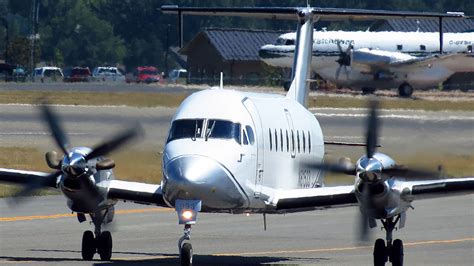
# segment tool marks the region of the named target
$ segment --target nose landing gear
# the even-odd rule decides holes
[[[186,224],[184,230],[184,235],[180,238],[178,243],[178,247],[180,254],[180,256],[181,266],[190,266],[192,265],[193,257],[193,251],[191,243],[189,243],[190,239],[191,228],[191,224]]]
[[[380,238],[375,241],[373,256],[374,260],[374,266],[380,266],[384,265],[389,260],[393,266],[402,266],[404,254],[403,249],[403,243],[401,239],[397,239],[392,242],[392,233],[400,219],[400,214],[394,221],[393,217],[386,219],[382,219],[382,223],[386,232],[386,245],[384,240]]]

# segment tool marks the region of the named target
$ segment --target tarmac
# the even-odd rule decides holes
[[[107,230],[111,230],[114,242],[112,261],[103,263],[95,256],[96,261],[81,261],[81,239],[83,231],[94,228],[87,222],[79,224],[75,216],[69,214],[63,196],[34,197],[13,209],[7,206],[7,199],[0,199],[0,265],[179,265],[177,245],[178,238],[182,235],[182,226],[178,225],[176,213],[170,209],[153,207],[121,202],[117,204],[115,220]],[[372,229],[372,241],[360,244],[356,239],[357,207],[348,207],[282,215],[267,215],[267,231],[263,229],[262,215],[199,214],[198,223],[193,228],[191,241],[194,251],[194,265],[371,265],[374,238],[384,237],[384,232],[378,229]],[[414,201],[414,210],[408,211],[406,227],[394,232],[394,237],[404,240],[405,265],[471,265],[474,260],[474,194],[444,198]]]

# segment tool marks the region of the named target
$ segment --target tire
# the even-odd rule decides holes
[[[387,254],[386,250],[385,241],[384,240],[379,238],[379,239],[376,240],[374,247],[373,257],[374,259],[374,266],[384,266],[387,260]]]
[[[390,259],[392,263],[393,266],[403,266],[403,257],[404,259],[403,245],[402,241],[399,239],[397,239],[393,241],[390,257]]]
[[[99,254],[102,261],[108,261],[111,259],[112,253],[112,239],[111,235],[109,231],[103,231],[98,238],[97,242],[98,244],[97,250]]]
[[[400,97],[409,98],[413,93],[413,87],[412,87],[407,83],[405,83],[401,85],[400,86],[398,90],[399,90],[399,95]]]
[[[182,247],[181,246],[180,258],[181,262],[181,266],[192,266],[193,255],[193,251],[192,246],[190,243],[184,243]]]
[[[83,260],[92,260],[96,250],[96,243],[94,238],[94,234],[90,231],[85,231],[83,234],[82,243],[82,247],[81,252]]]
[[[376,89],[375,88],[365,87],[363,88],[362,89],[362,93],[365,94],[372,94],[374,93]]]

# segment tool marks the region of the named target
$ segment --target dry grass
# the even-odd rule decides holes
[[[161,182],[161,155],[156,152],[150,151],[124,150],[112,155],[111,158],[115,160],[117,165],[114,171],[117,179],[124,180],[151,183],[157,184]],[[48,172],[53,171],[47,167],[43,152],[33,148],[11,147],[0,147],[0,167],[16,169],[42,171]],[[14,194],[18,188],[11,185],[0,185],[0,198]],[[41,190],[34,194],[39,195],[50,194],[53,190]]]
[[[115,160],[117,165],[114,171],[117,178],[121,180],[133,181],[157,184],[160,183],[162,175],[161,170],[161,155],[157,151],[141,150],[126,150],[126,149],[112,155],[111,158]],[[436,170],[439,164],[443,165],[446,172],[453,176],[474,176],[474,155],[431,154],[417,154],[413,155],[391,154],[400,164]],[[38,150],[33,148],[9,147],[0,147],[0,167],[18,169],[42,171],[50,172],[46,165],[44,158],[44,154]],[[326,185],[347,184],[353,184],[354,177],[342,175],[330,175],[326,177]],[[16,187],[8,185],[0,185],[0,197],[4,197],[12,194],[16,191]],[[51,190],[40,191],[36,194],[50,194]],[[351,158],[354,162],[359,158]]]
[[[158,106],[173,107],[177,107],[190,93],[174,93],[152,92],[88,92],[66,91],[0,91],[0,103],[36,104],[40,99],[44,99],[53,104],[80,105],[123,105],[137,107],[154,107]],[[397,98],[382,98],[381,103],[381,107],[385,109],[406,109],[436,111],[446,110],[461,111],[474,111],[474,106],[473,101],[465,100],[459,100],[455,101],[445,100],[405,99]],[[310,97],[309,103],[309,107],[363,108],[367,107],[367,99],[356,97],[345,97],[319,95]]]
[[[473,101],[466,100],[466,101],[458,100],[460,101],[438,100],[434,101],[421,99],[403,99],[399,98],[391,99],[385,99],[380,100],[381,108],[386,109],[403,109],[416,110],[439,111],[447,110],[456,111],[474,111],[474,106]],[[342,97],[322,96],[310,97],[309,104],[310,107],[322,107],[345,108],[363,108],[367,107],[367,99],[352,97]]]
[[[113,106],[123,105],[137,107],[153,107],[157,106],[174,107],[179,105],[189,94],[185,93],[172,93],[150,92],[87,92],[65,91],[0,91],[0,103],[37,104],[39,99],[43,99],[52,104],[77,105],[115,105]]]

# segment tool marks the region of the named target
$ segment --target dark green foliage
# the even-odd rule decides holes
[[[305,5],[307,1],[273,0],[183,0],[179,1],[163,0],[129,0],[125,1],[107,0],[35,0],[40,4],[38,32],[40,36],[41,61],[66,66],[80,65],[92,67],[105,64],[123,64],[129,69],[141,65],[154,65],[164,70],[166,45],[176,46],[178,42],[177,27],[177,20],[175,16],[160,14],[159,9],[162,4],[177,4],[181,6],[286,6]],[[474,15],[474,6],[470,0],[370,0],[309,0],[311,6],[400,10],[445,12],[450,11],[462,11],[469,15]],[[184,21],[185,41],[188,41],[204,27],[245,28],[268,29],[290,31],[294,30],[294,24],[283,21],[269,21],[244,18],[187,16]],[[26,37],[32,33],[32,0],[0,0],[0,15],[9,27],[9,43],[19,36]],[[336,23],[318,22],[316,26],[319,29],[323,27],[330,29],[364,29],[371,23],[340,22]],[[0,56],[4,55],[7,27],[0,25]],[[22,49],[28,49],[21,45],[17,44]],[[24,55],[14,55],[19,58]]]

